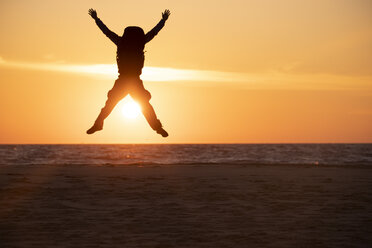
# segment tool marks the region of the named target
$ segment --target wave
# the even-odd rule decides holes
[[[0,165],[7,165],[127,165],[153,166],[162,165],[229,165],[233,164],[238,165],[317,165],[321,166],[330,165],[348,166],[363,165],[372,165],[372,144],[204,144],[182,145],[168,145],[164,144],[160,145],[141,145],[136,145],[0,145]]]

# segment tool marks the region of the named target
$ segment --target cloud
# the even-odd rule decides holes
[[[177,82],[203,82],[228,83],[232,87],[231,83],[235,83],[235,85],[242,89],[295,90],[339,90],[362,89],[371,90],[371,77],[360,77],[340,75],[324,74],[299,74],[284,70],[278,71],[273,70],[269,72],[257,74],[240,73],[208,70],[197,70],[159,67],[144,67],[141,79],[145,81],[162,82]],[[0,57],[0,67],[14,68],[30,70],[49,71],[71,73],[96,77],[100,76],[111,79],[115,79],[118,74],[116,64],[86,64],[46,63],[40,63],[9,61],[5,60]]]
[[[182,69],[158,67],[144,67],[141,77],[143,80],[150,81],[200,81],[223,82],[246,82],[250,80],[248,76],[242,73],[238,73],[213,71]],[[5,67],[33,70],[64,72],[91,75],[99,75],[111,78],[117,77],[117,66],[114,64],[93,64],[89,65],[56,63],[36,63],[24,62],[6,61],[0,57],[0,66]]]

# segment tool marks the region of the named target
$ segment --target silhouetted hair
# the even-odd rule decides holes
[[[145,43],[145,34],[142,28],[135,26],[128,26],[130,27],[126,27],[123,34],[122,39],[126,43],[131,46],[133,45],[133,46],[141,44],[141,45]]]

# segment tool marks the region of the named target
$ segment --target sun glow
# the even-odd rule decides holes
[[[133,119],[137,118],[140,114],[141,113],[141,109],[140,105],[135,102],[135,101],[131,99],[127,102],[125,102],[122,108],[122,112],[124,116],[125,117],[129,119]]]

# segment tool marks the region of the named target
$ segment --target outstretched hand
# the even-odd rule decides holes
[[[162,14],[162,18],[165,22],[167,20],[170,15],[170,12],[167,8]]]
[[[93,19],[97,19],[97,14],[96,10],[95,10],[91,8],[91,10],[90,8],[88,12],[89,14]]]

